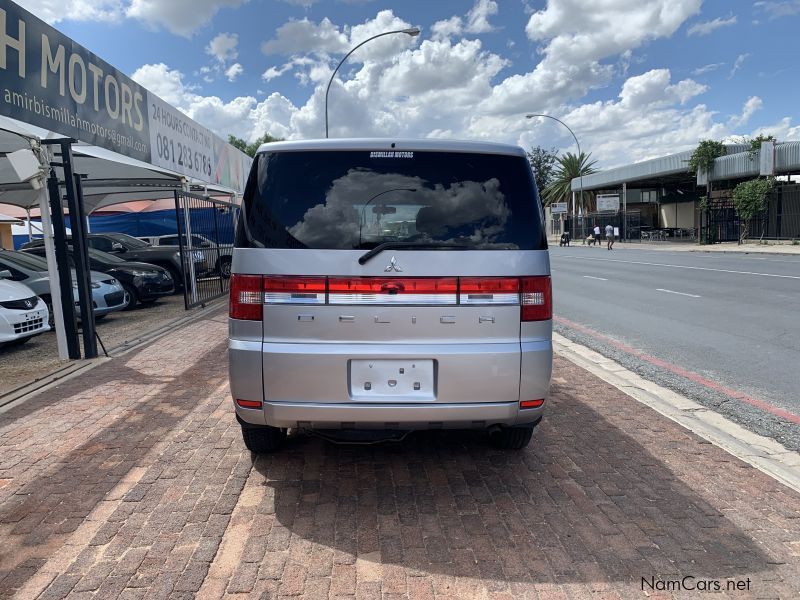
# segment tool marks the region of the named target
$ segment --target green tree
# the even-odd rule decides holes
[[[536,146],[526,153],[533,172],[538,189],[542,191],[547,187],[553,178],[553,175],[558,158],[556,147],[554,147],[549,150]]]
[[[562,156],[557,158],[557,167],[550,182],[544,191],[545,204],[548,205],[556,202],[569,201],[572,193],[572,180],[581,176],[586,176],[598,171],[593,166],[597,162],[589,159],[590,155],[583,152],[579,155],[568,152]],[[586,213],[589,195],[585,192],[583,197],[578,196],[576,200],[577,205],[583,207]]]
[[[248,144],[246,141],[233,135],[228,135],[228,143],[250,156],[254,157],[260,145],[278,141],[282,141],[282,138],[277,138],[272,136],[266,132],[263,136]]]
[[[696,174],[700,171],[709,173],[713,170],[714,162],[717,158],[725,155],[725,146],[720,142],[712,140],[702,140],[692,154],[688,162],[689,171]]]
[[[757,160],[759,156],[762,142],[768,141],[775,142],[776,140],[773,135],[766,135],[762,133],[755,138],[749,141],[750,148],[748,150],[751,160]]]
[[[733,202],[736,213],[740,220],[740,244],[746,239],[751,221],[755,218],[762,215],[766,212],[768,198],[774,187],[776,181],[772,177],[749,180],[738,184],[733,191]]]

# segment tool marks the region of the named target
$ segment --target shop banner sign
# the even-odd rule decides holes
[[[597,201],[597,212],[614,212],[619,211],[620,203],[619,195],[597,195],[596,199]]]
[[[551,214],[565,214],[567,211],[567,202],[557,202],[550,205],[551,209]]]
[[[12,2],[7,2],[0,10],[0,61],[2,112],[6,116],[147,162],[150,158],[150,140],[146,110],[146,90],[98,57]]]
[[[6,1],[0,8],[0,114],[185,175],[193,179],[226,186],[239,191],[243,190],[251,159],[80,45],[12,2]]]

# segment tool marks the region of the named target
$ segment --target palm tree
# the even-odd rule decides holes
[[[593,166],[597,161],[589,161],[590,154],[581,152],[579,156],[568,152],[557,159],[558,166],[553,178],[544,190],[545,205],[557,202],[569,201],[572,193],[571,183],[573,179],[597,172]],[[583,199],[580,195],[576,200],[577,206],[583,207],[585,214],[588,197],[585,193]]]

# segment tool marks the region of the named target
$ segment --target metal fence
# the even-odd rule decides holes
[[[619,235],[617,239],[628,241],[641,241],[641,213],[637,210],[626,211],[589,213],[572,219],[567,226],[573,241],[580,241],[593,232],[595,225],[600,227],[601,235],[605,240],[605,227],[609,225],[618,229]]]
[[[752,239],[783,240],[800,239],[800,186],[793,184],[778,185],[768,199],[767,208],[763,216],[750,221],[747,238]],[[701,242],[706,243],[714,243],[730,241],[736,241],[740,238],[742,223],[736,213],[732,197],[710,199],[707,208],[701,213]]]
[[[238,206],[230,202],[189,193],[175,191],[176,221],[181,258],[184,269],[184,297],[186,309],[204,305],[211,300],[226,295],[228,291],[235,227],[238,214]]]

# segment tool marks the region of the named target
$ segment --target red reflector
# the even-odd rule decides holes
[[[329,282],[329,294],[455,294],[457,287],[457,278],[401,278],[359,277],[330,277]]]
[[[542,406],[546,400],[542,399],[538,399],[536,400],[528,400],[520,401],[520,408],[523,409],[537,408]]]
[[[486,294],[515,293],[519,293],[519,279],[515,278],[505,278],[489,277],[473,278],[469,277],[460,279],[460,292],[463,294]]]
[[[261,289],[262,275],[246,275],[232,274],[230,281],[229,312],[230,318],[242,320],[253,320],[257,321],[262,319],[262,315],[263,295]]]
[[[240,407],[247,408],[254,408],[259,409],[263,406],[261,401],[257,401],[237,399],[236,402]]]
[[[549,276],[539,276],[535,277],[525,277],[521,278],[521,321],[535,321],[548,320],[552,319],[552,304],[551,281]]]

